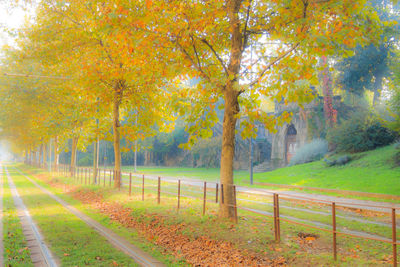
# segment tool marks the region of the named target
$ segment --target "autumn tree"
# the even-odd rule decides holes
[[[57,63],[54,68],[60,70],[65,69],[72,71],[65,75],[72,73],[71,81],[78,84],[82,90],[80,97],[88,97],[97,101],[97,108],[112,115],[112,122],[115,163],[115,170],[120,174],[121,168],[121,152],[120,141],[122,132],[130,130],[121,123],[124,119],[124,114],[131,110],[145,110],[139,114],[143,119],[142,127],[153,127],[155,123],[168,124],[169,119],[168,110],[165,104],[168,93],[166,86],[168,69],[165,67],[166,61],[160,59],[163,55],[154,50],[149,50],[147,42],[138,38],[136,32],[127,26],[128,16],[141,15],[140,2],[137,8],[126,9],[116,1],[112,3],[100,1],[86,1],[82,4],[76,1],[55,1],[44,1],[39,4],[36,20],[29,35],[30,40],[35,44],[31,51],[45,60],[50,60]],[[120,187],[120,176],[116,176],[115,186]],[[136,137],[137,135],[129,133],[128,137]]]
[[[144,37],[155,36],[156,42],[164,44],[163,51],[167,50],[175,60],[177,71],[184,77],[190,77],[200,79],[196,87],[179,90],[176,94],[180,99],[175,102],[179,112],[186,115],[189,124],[187,129],[190,134],[189,144],[196,142],[197,138],[210,136],[210,127],[216,123],[215,109],[217,101],[222,98],[224,111],[220,179],[225,188],[220,212],[223,217],[232,217],[234,213],[233,184],[233,162],[235,147],[235,134],[237,119],[245,113],[250,119],[243,122],[243,133],[248,136],[254,134],[253,123],[255,119],[262,121],[269,130],[273,131],[274,127],[288,121],[289,114],[285,113],[275,116],[265,114],[259,107],[261,95],[276,101],[285,103],[296,102],[302,103],[312,99],[311,84],[317,84],[316,72],[317,58],[345,52],[347,48],[354,48],[357,42],[369,43],[369,36],[379,36],[378,24],[379,20],[371,7],[367,6],[366,1],[332,0],[255,1],[247,0],[185,1],[148,1],[146,14],[136,17],[132,17],[130,26],[142,32]]]

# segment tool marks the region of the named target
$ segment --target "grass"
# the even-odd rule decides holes
[[[148,253],[156,259],[162,262],[168,266],[184,266],[188,265],[184,261],[175,259],[175,257],[169,255],[165,255],[164,249],[150,242],[143,237],[139,235],[135,229],[129,229],[124,227],[120,224],[111,220],[109,217],[97,211],[92,209],[86,205],[75,199],[71,196],[65,193],[63,188],[52,187],[48,184],[50,181],[57,182],[61,181],[69,185],[77,185],[78,183],[70,178],[63,177],[59,177],[52,179],[48,176],[42,176],[41,179],[37,179],[36,174],[48,173],[26,165],[17,165],[17,168],[25,172],[33,173],[35,175],[30,175],[36,182],[50,191],[71,205],[106,227],[123,237],[128,241],[139,248]],[[88,185],[83,188],[95,191],[99,190],[98,186]],[[101,245],[108,242],[104,240],[97,244]]]
[[[83,266],[87,265],[96,266],[110,266],[118,264],[124,266],[138,266],[133,260],[122,252],[113,247],[106,239],[101,236],[77,217],[65,209],[58,203],[42,192],[23,176],[10,169],[10,173],[16,185],[17,189],[34,220],[37,224],[43,234],[45,239],[49,245],[50,249],[60,261],[62,265],[75,266]]]
[[[30,252],[27,248],[26,240],[24,236],[19,218],[14,203],[7,179],[5,174],[3,174],[3,186],[4,190],[3,199],[3,215],[2,219],[3,227],[3,233],[4,257],[4,262],[5,266],[34,266],[31,260],[30,256]]]
[[[201,216],[202,202],[198,199],[182,198],[181,209],[179,213],[176,212],[176,196],[168,195],[165,191],[174,192],[173,187],[167,187],[167,183],[162,184],[162,192],[161,205],[156,205],[156,191],[153,184],[146,183],[145,201],[141,201],[140,187],[134,187],[133,197],[127,197],[127,193],[124,189],[120,192],[112,189],[105,189],[91,185],[84,187],[102,194],[106,200],[119,202],[133,210],[132,215],[136,220],[141,220],[145,222],[150,219],[149,214],[157,215],[163,218],[163,223],[169,225],[185,223],[185,227],[182,233],[193,239],[205,235],[217,240],[224,240],[234,243],[237,247],[254,251],[266,255],[272,259],[282,255],[295,265],[307,265],[307,264],[324,266],[328,265],[349,266],[370,266],[378,264],[389,264],[391,249],[390,245],[378,242],[355,239],[342,236],[338,237],[339,256],[339,262],[334,263],[331,254],[331,234],[325,232],[283,222],[281,227],[283,243],[277,245],[273,240],[273,224],[271,218],[254,214],[246,211],[239,210],[239,222],[237,226],[228,220],[222,220],[216,215],[218,206],[207,202],[207,215]],[[352,229],[360,229],[373,233],[377,233],[383,230],[386,235],[387,229],[374,226],[366,226],[361,223],[343,219],[338,220],[339,224]],[[115,223],[110,224],[110,220],[90,209],[86,211],[109,227],[119,226],[119,234],[128,238],[134,234],[131,229],[127,229]],[[321,216],[313,214],[305,214],[301,212],[283,208],[282,210],[285,214],[327,223],[332,219],[328,216]],[[297,236],[299,232],[314,233],[320,235],[315,244],[301,244]],[[58,177],[59,181],[70,184],[76,181],[70,178]],[[310,209],[321,210],[321,207],[307,207]],[[193,195],[199,196],[202,192],[194,192]],[[209,192],[208,198],[212,200],[212,192]],[[185,192],[190,188],[182,188]],[[175,262],[171,265],[179,264]]]
[[[393,145],[370,151],[352,155],[356,159],[343,166],[328,167],[323,161],[320,161],[304,164],[283,168],[268,172],[254,174],[254,181],[257,183],[266,183],[324,188],[328,188],[395,195],[400,195],[400,167],[394,167],[393,158],[396,151]],[[205,180],[214,182],[219,180],[219,168],[196,168],[174,167],[146,167],[138,166],[138,172],[144,174],[166,176],[195,179]],[[239,170],[234,172],[234,179],[236,184],[241,185],[249,185],[249,176],[248,172]],[[124,171],[133,171],[133,168],[129,166],[123,166]]]

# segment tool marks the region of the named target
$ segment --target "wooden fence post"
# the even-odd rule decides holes
[[[145,177],[143,174],[142,179],[142,201],[144,201],[144,187]]]
[[[179,212],[180,206],[180,197],[181,185],[181,181],[179,178],[178,183],[178,198],[177,209]]]
[[[161,191],[160,189],[161,185],[161,181],[159,176],[158,179],[158,192],[157,199],[157,203],[160,204],[160,197]]]
[[[393,246],[393,266],[396,267],[397,267],[397,244],[396,227],[396,209],[394,208],[392,208],[392,240]]]
[[[224,186],[225,185],[221,184],[221,203],[224,204]]]
[[[218,191],[219,187],[218,189],[219,184],[217,182],[216,185],[216,198],[215,202],[218,203],[218,194],[219,192]]]
[[[131,192],[132,182],[132,173],[130,173],[129,178],[129,196],[131,196]]]
[[[203,193],[203,216],[205,215],[206,203],[206,196],[207,184],[208,183],[204,182]]]
[[[233,185],[233,189],[234,205],[235,221],[235,223],[238,223],[237,206],[236,193],[236,187],[237,186]]]
[[[336,207],[335,202],[332,202],[332,217],[333,235],[333,249],[334,259],[336,262],[337,258],[337,242],[336,237],[337,239],[336,228]]]
[[[279,211],[279,198],[278,194],[273,194],[274,206],[274,224],[275,240],[278,242],[280,242],[280,228]]]
[[[121,191],[122,181],[122,172],[120,171],[116,171],[116,176],[119,181],[119,191]]]

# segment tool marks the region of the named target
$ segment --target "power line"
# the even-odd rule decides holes
[[[17,77],[34,78],[38,78],[55,79],[59,79],[68,80],[72,78],[59,76],[55,76],[37,75],[27,74],[9,73],[3,73],[4,76]]]

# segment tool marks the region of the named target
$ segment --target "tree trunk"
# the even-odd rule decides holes
[[[114,151],[115,161],[114,168],[116,172],[116,174],[114,182],[114,186],[115,188],[119,188],[121,184],[121,163],[120,140],[120,122],[119,118],[120,106],[122,97],[123,83],[122,81],[118,81],[114,89],[113,110],[113,133],[114,141],[113,139]]]
[[[222,138],[221,163],[220,177],[221,183],[224,187],[223,194],[224,203],[220,202],[220,216],[227,218],[234,218],[235,213],[234,210],[235,201],[233,191],[233,165],[235,150],[235,131],[237,116],[239,109],[238,97],[240,93],[236,88],[239,88],[239,73],[243,50],[243,41],[240,22],[238,15],[242,1],[240,0],[231,0],[227,2],[227,9],[231,33],[231,44],[230,59],[228,67],[228,76],[231,77],[223,89],[225,105]]]
[[[331,74],[329,71],[329,67],[327,62],[327,58],[326,56],[322,56],[322,63],[324,67],[324,69],[322,73],[323,84],[324,106],[324,112],[325,116],[326,126],[332,128],[336,122],[337,111],[333,108],[332,91],[332,81]]]
[[[221,195],[221,199],[224,198],[224,203],[220,202],[220,216],[227,218],[234,218],[234,206],[233,185],[234,184],[233,177],[233,163],[235,151],[235,131],[237,118],[236,118],[239,108],[237,97],[237,92],[234,91],[232,87],[228,90],[227,86],[225,93],[224,100],[225,98],[225,107],[223,124],[222,143],[221,158],[221,162],[220,177],[221,183],[224,187],[223,192],[224,196]]]
[[[43,165],[43,156],[42,158],[43,152],[43,144],[40,145],[39,155],[38,164],[39,162],[39,167],[42,167]]]
[[[71,176],[72,178],[75,174],[76,162],[77,146],[79,138],[79,136],[76,136],[72,138],[71,158],[70,168]]]
[[[43,152],[42,156],[43,166],[42,166],[45,170],[46,166],[46,152],[47,148],[46,144],[43,144],[43,148],[42,152]]]
[[[99,138],[97,135],[96,140],[96,142],[94,144],[94,151],[93,166],[94,170],[93,175],[94,183],[97,183],[98,166],[99,158]]]
[[[59,137],[55,136],[54,143],[54,171],[57,172],[58,170],[59,161],[58,144],[58,138]]]

